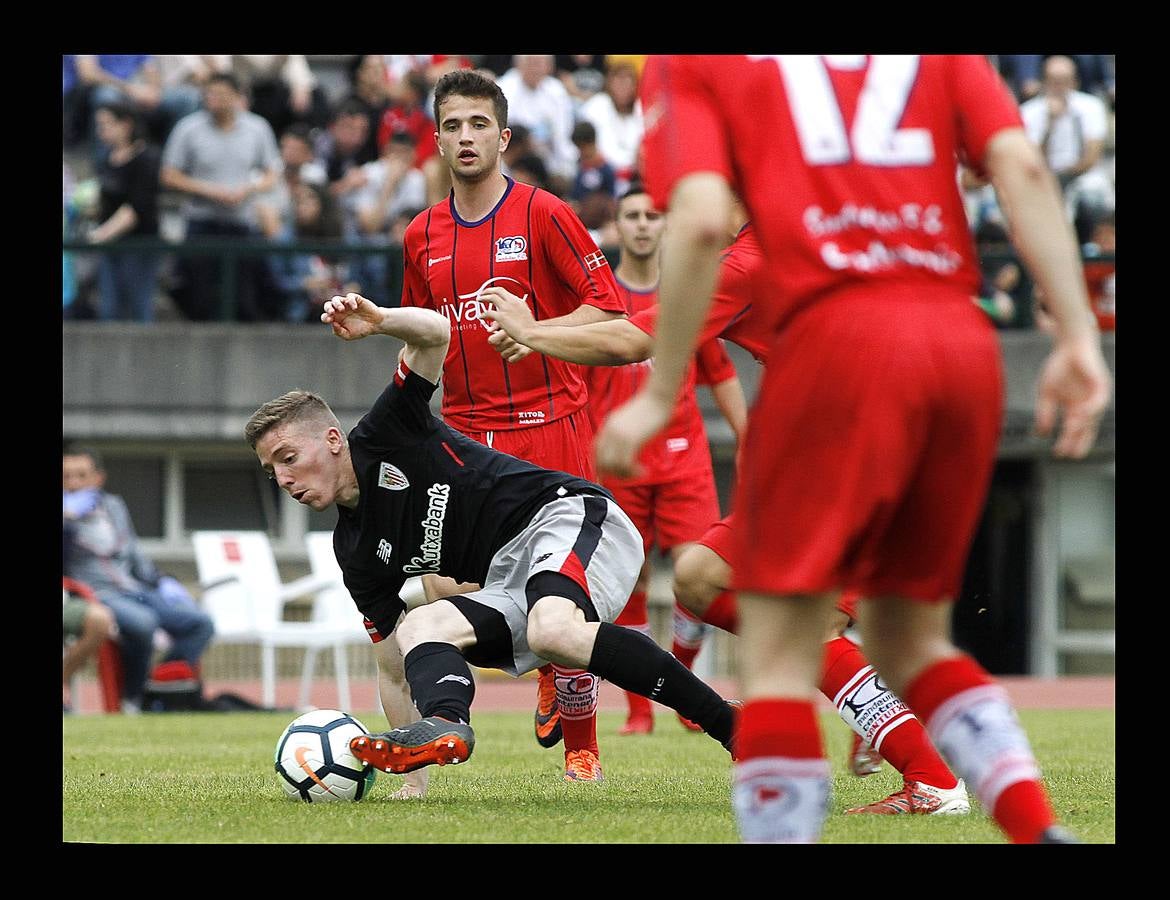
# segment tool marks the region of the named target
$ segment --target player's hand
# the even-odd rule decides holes
[[[325,302],[321,316],[322,322],[331,325],[335,335],[347,341],[359,339],[377,333],[382,320],[382,311],[376,304],[359,294],[351,292],[341,296],[335,296]]]
[[[671,404],[663,404],[643,389],[626,403],[613,411],[605,420],[595,442],[596,463],[599,473],[631,478],[641,473],[637,460],[642,446],[668,423],[672,412]]]
[[[528,331],[535,323],[534,317],[525,301],[501,287],[491,286],[480,293],[480,302],[486,307],[481,310],[481,317],[488,325],[489,330],[495,331],[497,326],[507,332],[514,341],[522,343]]]
[[[1091,337],[1057,343],[1044,365],[1039,381],[1035,423],[1037,433],[1042,436],[1051,435],[1059,413],[1061,420],[1060,432],[1053,450],[1055,457],[1082,458],[1090,451],[1096,438],[1099,423],[1112,393],[1112,379],[1101,352],[1099,341],[1095,333]]]
[[[390,795],[390,799],[401,800],[425,797],[429,779],[429,772],[426,768],[407,773],[404,777],[404,782],[400,788]]]
[[[525,358],[532,352],[531,348],[519,343],[502,330],[496,330],[488,339],[489,344],[493,346],[507,362],[512,363]]]

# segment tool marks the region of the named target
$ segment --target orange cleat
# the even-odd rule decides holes
[[[456,764],[467,760],[475,745],[474,733],[469,725],[451,722],[437,717],[427,717],[405,727],[378,734],[362,735],[350,740],[350,750],[360,760],[382,771],[403,774],[432,764],[439,765]]]
[[[562,732],[559,709],[557,700],[554,674],[551,664],[538,669],[539,678],[538,687],[538,702],[534,717],[535,738],[543,748],[552,748],[562,740]]]
[[[590,750],[584,749],[580,750],[567,750],[564,780],[571,782],[586,782],[599,783],[604,780],[601,766],[598,757]]]

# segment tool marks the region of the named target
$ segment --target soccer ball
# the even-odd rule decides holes
[[[377,770],[355,758],[348,745],[351,739],[367,732],[364,726],[351,715],[338,710],[320,709],[299,716],[283,732],[276,745],[274,764],[282,786],[289,797],[311,802],[359,801],[370,791]]]

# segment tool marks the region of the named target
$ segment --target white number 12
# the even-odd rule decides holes
[[[806,162],[815,165],[835,165],[855,160],[865,164],[883,166],[925,166],[933,163],[935,156],[932,136],[926,128],[898,128],[918,73],[919,59],[918,55],[875,55],[871,57],[851,128],[848,133],[829,76],[825,58],[806,55],[777,55],[768,57],[775,60],[779,68]],[[838,68],[857,68],[864,58],[828,58],[828,63]]]

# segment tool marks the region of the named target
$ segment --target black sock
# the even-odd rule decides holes
[[[625,690],[644,696],[669,707],[702,726],[707,733],[726,746],[732,734],[734,715],[727,702],[670,654],[645,635],[623,627],[601,622],[589,664],[589,671]]]
[[[428,642],[417,646],[405,656],[405,676],[410,686],[412,697],[422,717],[436,716],[447,720],[466,724],[470,722],[470,706],[475,694],[475,683],[470,669],[463,656],[453,645],[439,642]]]

